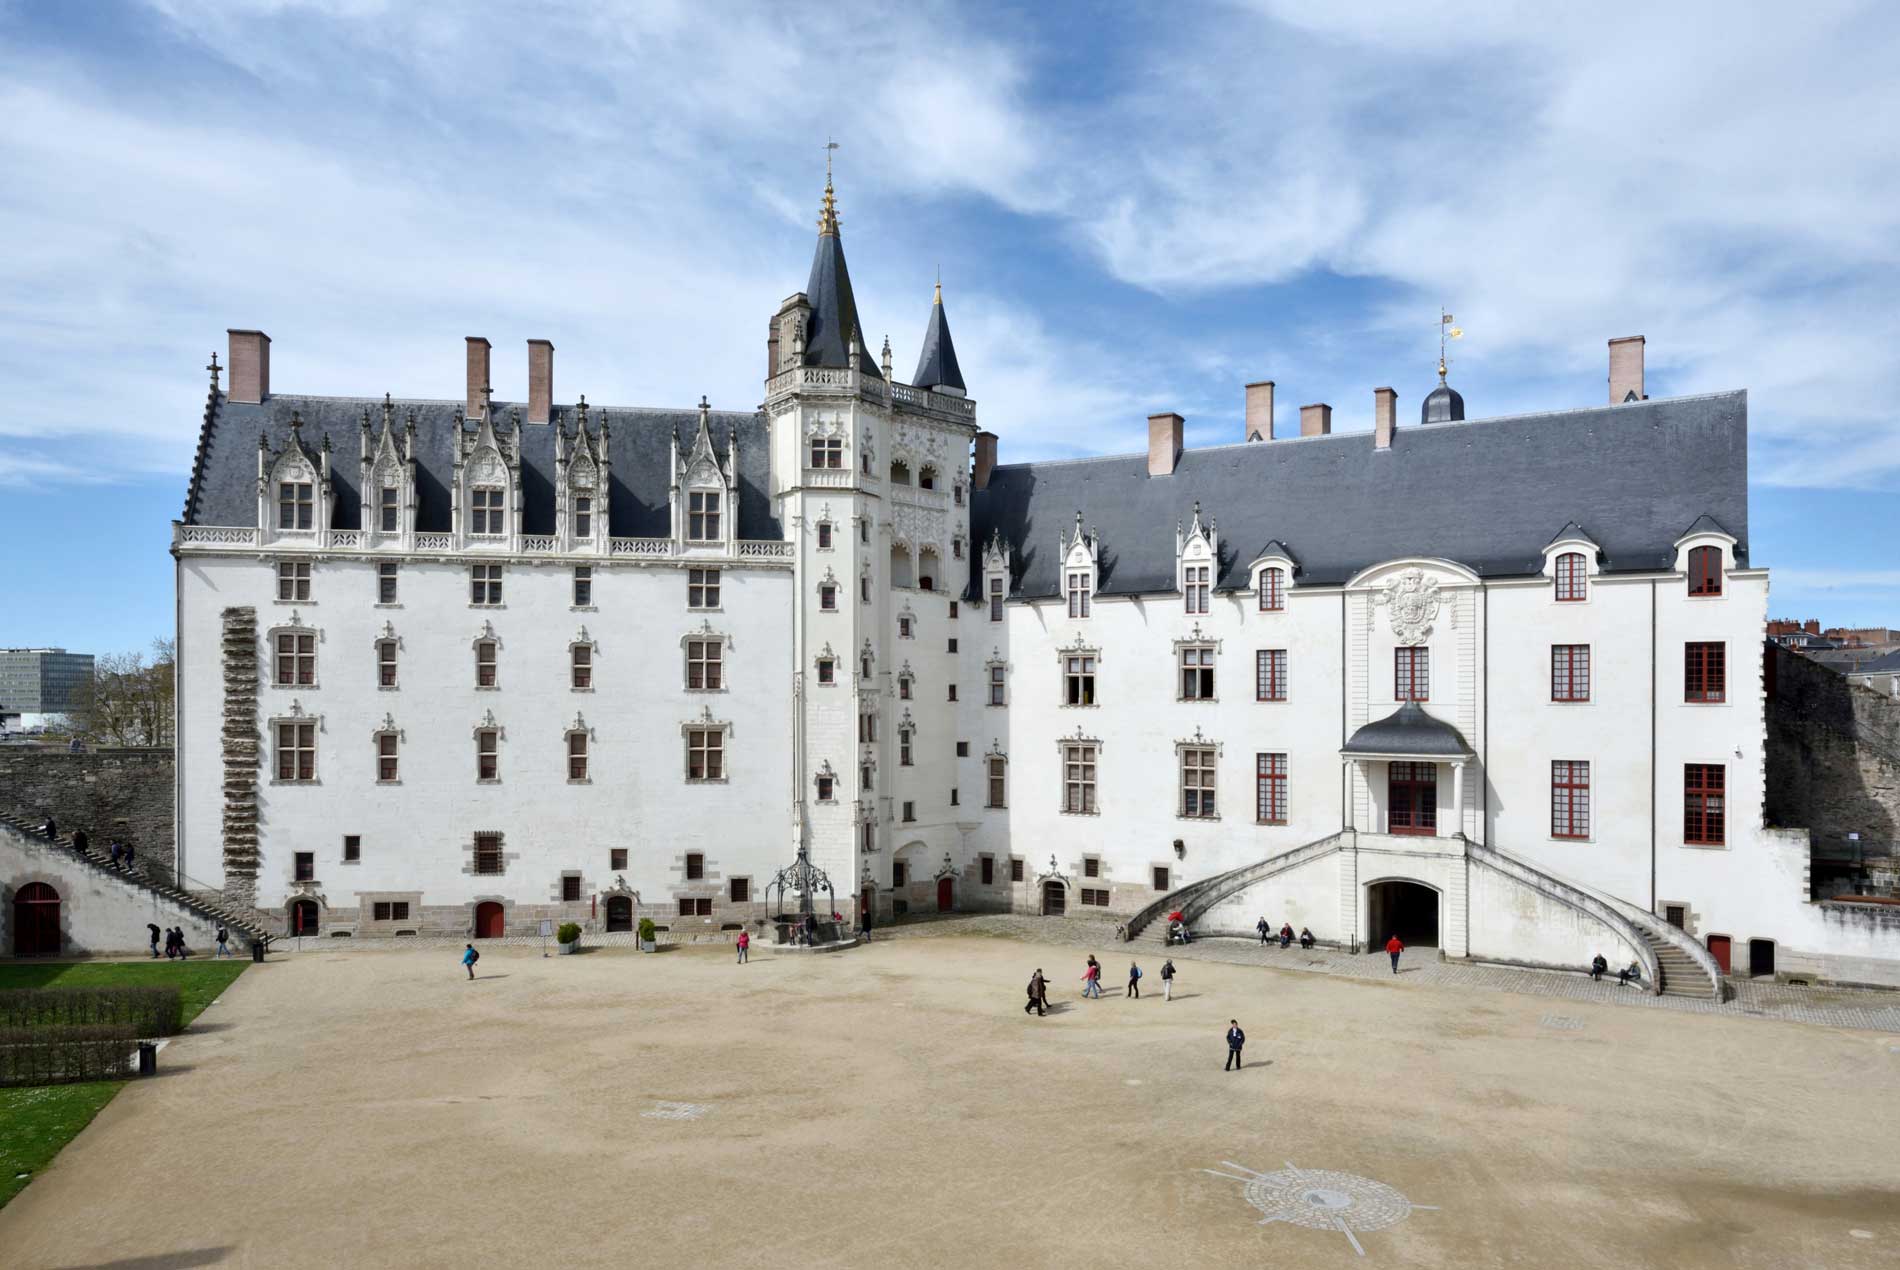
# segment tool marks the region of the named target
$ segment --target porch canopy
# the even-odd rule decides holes
[[[1455,727],[1430,715],[1417,703],[1407,701],[1392,715],[1366,724],[1355,731],[1340,752],[1343,758],[1358,760],[1391,760],[1449,762],[1460,766],[1475,757],[1475,753]]]

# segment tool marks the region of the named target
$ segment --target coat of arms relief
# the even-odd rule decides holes
[[[1412,568],[1388,579],[1373,597],[1374,604],[1387,609],[1393,630],[1400,646],[1412,646],[1422,644],[1429,638],[1441,604],[1439,580],[1426,575],[1422,569]]]

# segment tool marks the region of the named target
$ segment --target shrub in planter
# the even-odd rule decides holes
[[[557,941],[564,944],[571,944],[578,941],[582,932],[578,924],[571,922],[561,924],[556,933]]]
[[[653,920],[649,917],[642,917],[638,922],[637,935],[641,950],[650,951],[654,949],[658,930]]]

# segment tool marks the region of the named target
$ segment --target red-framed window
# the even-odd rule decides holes
[[[1431,763],[1393,762],[1388,765],[1388,832],[1396,834],[1430,835],[1436,833],[1436,765]]]
[[[1718,764],[1686,764],[1684,770],[1684,841],[1691,844],[1706,845],[1723,845],[1725,841],[1725,768]]]
[[[1397,701],[1429,701],[1430,676],[1429,671],[1429,649],[1421,647],[1400,647],[1395,649],[1395,679],[1394,694]]]
[[[1690,642],[1685,645],[1685,701],[1695,703],[1719,703],[1725,701],[1726,681],[1725,645],[1717,642]]]
[[[1691,549],[1688,555],[1689,594],[1693,596],[1719,596],[1723,593],[1722,559],[1721,548],[1713,546],[1703,546]]]
[[[1257,700],[1264,702],[1284,702],[1287,698],[1287,651],[1282,649],[1263,649],[1256,652],[1256,680]]]
[[[1587,599],[1587,567],[1585,557],[1581,553],[1569,552],[1558,556],[1556,563],[1555,586],[1555,599],[1561,602],[1578,602]]]
[[[1582,839],[1589,837],[1590,795],[1590,765],[1587,761],[1567,760],[1553,760],[1551,767],[1551,835],[1557,838]]]
[[[1284,824],[1287,820],[1287,755],[1283,753],[1262,753],[1256,755],[1256,821],[1261,824]]]
[[[1285,575],[1283,570],[1278,568],[1268,568],[1261,571],[1258,590],[1259,600],[1259,612],[1284,611],[1284,591]]]
[[[1590,649],[1589,645],[1553,645],[1551,649],[1551,700],[1557,702],[1585,702],[1590,700],[1591,686]]]

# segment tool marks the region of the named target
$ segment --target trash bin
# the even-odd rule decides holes
[[[141,1041],[138,1045],[138,1074],[142,1077],[154,1075],[156,1070],[156,1044],[148,1041]]]
[[[253,962],[262,964],[265,960],[265,944],[261,941],[253,941],[251,947]]]

